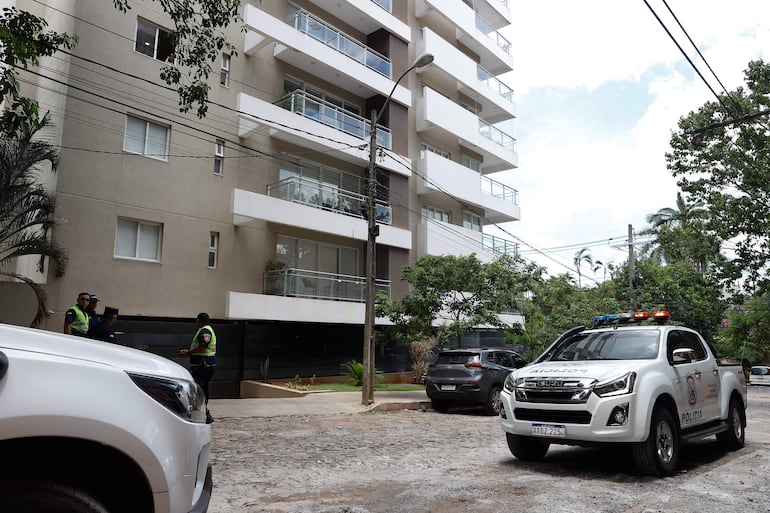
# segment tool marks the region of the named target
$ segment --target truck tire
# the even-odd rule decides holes
[[[449,410],[450,404],[448,401],[436,399],[431,399],[431,406],[433,410],[440,413],[444,413]]]
[[[549,449],[550,443],[535,438],[506,433],[506,438],[509,449],[516,458],[522,461],[539,461],[543,459]]]
[[[669,410],[665,408],[656,408],[653,412],[651,420],[650,431],[647,440],[633,445],[632,450],[635,463],[639,471],[645,474],[661,477],[669,476],[673,474],[677,468],[680,445],[680,438],[677,424]]]
[[[497,386],[492,386],[488,398],[484,406],[485,412],[491,415],[499,415],[500,409],[502,407],[500,395],[501,387]]]
[[[76,484],[54,478],[50,479],[30,478],[28,479],[13,479],[0,481],[0,511],[34,513],[110,513],[99,500],[84,489]]]
[[[745,440],[745,410],[740,399],[732,396],[729,406],[727,422],[729,426],[727,430],[721,433],[717,434],[717,440],[721,447],[726,450],[733,451],[740,449],[744,446]]]

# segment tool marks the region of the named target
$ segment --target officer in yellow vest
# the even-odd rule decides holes
[[[81,292],[78,296],[77,303],[68,309],[65,314],[65,318],[63,330],[64,333],[83,337],[87,337],[89,329],[89,317],[85,311],[91,295],[87,292]]]
[[[206,397],[206,404],[208,403],[209,395],[209,383],[215,373],[216,367],[216,335],[209,323],[209,315],[204,312],[197,314],[196,321],[196,332],[189,349],[183,349],[179,351],[180,356],[188,356],[190,360],[190,371],[194,380],[203,390]],[[207,417],[206,423],[211,423],[214,421],[207,407],[206,415]]]

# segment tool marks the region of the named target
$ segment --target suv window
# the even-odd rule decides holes
[[[515,367],[513,356],[511,353],[503,352],[494,352],[494,362],[499,365],[504,367],[511,368]]]
[[[478,362],[480,361],[480,356],[478,353],[466,352],[449,352],[445,353],[439,353],[436,363],[439,364],[464,364]]]

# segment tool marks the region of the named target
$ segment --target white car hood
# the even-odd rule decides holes
[[[515,371],[515,378],[545,378],[549,377],[570,378],[589,378],[601,381],[622,375],[631,371],[637,371],[652,360],[635,360],[631,361],[609,360],[597,360],[593,361],[546,362],[526,366]]]
[[[164,377],[190,379],[188,371],[180,365],[166,358],[143,351],[114,344],[36,329],[0,324],[0,350],[9,349],[52,355],[65,358],[77,359],[112,366],[121,370]]]

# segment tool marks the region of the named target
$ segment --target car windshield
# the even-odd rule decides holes
[[[770,373],[770,368],[766,367],[752,367],[751,370],[751,374],[754,375],[760,376],[767,375]]]
[[[455,352],[453,353],[440,353],[436,362],[438,364],[464,364],[478,362],[479,360],[479,353],[463,352]]]
[[[657,357],[660,334],[658,330],[610,330],[612,331],[584,332],[569,337],[550,351],[545,360],[557,361],[574,360],[615,360],[638,359],[653,359]]]

